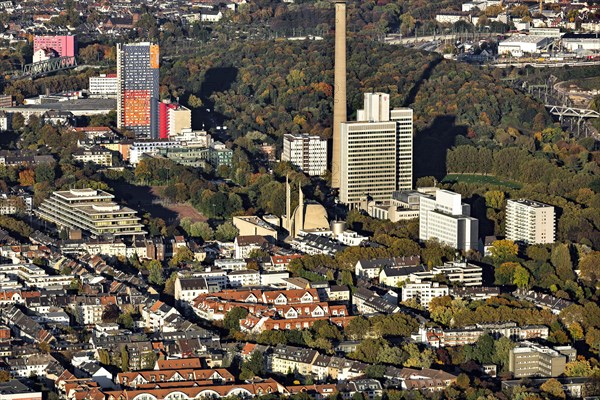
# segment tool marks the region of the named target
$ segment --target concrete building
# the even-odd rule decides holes
[[[449,290],[448,286],[440,284],[437,282],[417,282],[405,283],[401,290],[402,294],[402,302],[414,299],[421,306],[427,309],[431,300],[436,297],[449,296]]]
[[[412,188],[412,109],[395,109],[390,112],[389,105],[389,95],[382,93],[365,93],[364,98],[364,109],[357,112],[357,121],[341,123],[341,135],[340,200],[351,207],[366,209],[368,198],[377,201],[385,201],[391,199],[393,192],[397,190],[408,190]]]
[[[80,148],[73,152],[73,156],[74,160],[78,161],[84,164],[90,162],[99,165],[108,166],[112,166],[112,162],[113,156],[111,151],[103,147],[99,146],[94,146],[90,148]]]
[[[159,90],[159,46],[148,42],[141,43],[117,44],[117,73],[118,81],[117,112],[117,126],[122,129],[126,129],[134,132],[136,137],[159,138],[159,112],[158,108]]]
[[[315,135],[301,134],[285,134],[283,140],[283,151],[281,157],[282,161],[288,161],[299,168],[304,172],[311,176],[320,176],[327,170],[327,140]]]
[[[239,231],[239,236],[251,236],[255,235],[262,236],[270,236],[276,239],[278,237],[277,232],[272,226],[260,218],[256,216],[233,216],[233,224]]]
[[[159,107],[159,136],[161,139],[165,139],[181,134],[182,131],[191,129],[191,110],[177,103],[160,102]]]
[[[95,237],[108,234],[116,236],[143,235],[147,233],[141,223],[136,211],[113,202],[114,196],[101,190],[87,189],[74,189],[53,192],[50,198],[46,199],[35,212],[38,217],[62,227],[70,229],[80,229]]]
[[[334,72],[334,100],[332,154],[332,188],[341,188],[341,156],[342,152],[341,143],[341,127],[343,122],[347,120],[347,110],[346,87],[347,76],[346,65],[346,0],[335,0],[335,49]]]
[[[33,51],[35,54],[38,50],[45,49],[50,49],[56,52],[59,57],[75,57],[77,49],[76,37],[72,35],[59,35],[57,36],[34,36],[33,43]]]
[[[522,35],[514,35],[499,43],[498,48],[498,54],[503,55],[510,55],[516,57],[520,57],[526,54],[535,54],[540,53],[541,50],[549,45],[553,42],[553,38],[534,35],[530,36]]]
[[[509,352],[509,371],[513,373],[515,378],[532,377],[556,377],[564,373],[566,363],[576,359],[577,353],[575,349],[570,346],[559,346],[551,348],[529,342],[523,342]]]
[[[467,287],[474,286],[482,286],[482,267],[467,263],[466,261],[461,262],[457,261],[447,262],[442,266],[434,266],[429,271],[412,273],[409,278],[410,280],[427,279],[432,279],[438,275],[442,275],[447,278],[449,282]]]
[[[566,33],[562,38],[562,45],[567,49],[573,52],[582,51],[592,51],[596,52],[600,51],[600,36],[596,33],[581,34],[573,33]]]
[[[516,200],[508,200],[506,207],[506,239],[525,243],[529,245],[538,244],[546,244],[555,242],[555,214],[554,207],[546,204],[530,200],[522,199]]]
[[[88,91],[90,95],[95,97],[112,98],[116,98],[118,93],[118,89],[119,87],[117,74],[101,74],[98,76],[89,77],[89,84]]]
[[[470,216],[470,205],[461,202],[461,195],[450,191],[440,189],[436,191],[435,197],[421,197],[420,199],[419,239],[426,240],[436,238],[441,242],[457,249],[466,251],[478,248],[478,220]]]
[[[19,380],[14,379],[7,382],[0,383],[0,400],[42,400],[42,391],[35,391],[26,385],[20,382]]]

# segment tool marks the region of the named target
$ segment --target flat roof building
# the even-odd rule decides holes
[[[136,137],[159,138],[159,46],[148,42],[143,43],[117,44],[117,75],[118,79],[117,114],[117,126],[122,129],[130,130],[135,133]]]
[[[137,235],[145,235],[146,233],[135,210],[119,205],[113,201],[114,196],[104,191],[88,188],[84,189],[75,189],[53,192],[50,198],[46,199],[34,213],[44,220],[54,223],[58,226],[73,229],[80,229],[93,236],[110,235],[118,236]]]
[[[461,202],[461,195],[447,190],[440,189],[436,191],[435,197],[420,197],[419,238],[425,240],[436,238],[441,242],[450,246],[456,249],[467,251],[478,247],[478,220],[470,216],[470,205]]]
[[[341,170],[340,201],[354,208],[367,209],[367,198],[377,201],[383,201],[391,199],[393,192],[397,190],[410,190],[412,186],[412,151],[413,111],[407,108],[390,110],[389,105],[389,95],[384,93],[364,93],[364,109],[357,111],[357,121],[341,123]]]
[[[513,373],[515,378],[530,377],[534,376],[541,377],[556,377],[564,373],[566,363],[576,359],[577,353],[575,349],[570,346],[559,346],[552,348],[525,341],[521,343],[516,347],[510,350],[509,355],[509,371]]]
[[[299,168],[304,172],[311,176],[320,176],[327,170],[327,140],[316,135],[302,134],[285,134],[283,140],[283,151],[281,157],[282,161],[288,161]]]
[[[555,242],[555,212],[554,207],[546,204],[535,201],[523,199],[508,200],[506,207],[506,239],[525,243],[530,245],[535,244],[546,244]]]

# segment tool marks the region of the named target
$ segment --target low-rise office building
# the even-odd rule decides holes
[[[529,342],[523,342],[509,352],[509,371],[513,373],[515,378],[532,377],[556,377],[564,373],[566,363],[576,359],[577,353],[575,349],[570,346],[559,346],[552,348],[547,347]]]
[[[145,235],[146,233],[135,210],[119,205],[113,201],[114,195],[103,191],[88,188],[86,189],[74,189],[53,192],[50,198],[46,199],[35,212],[38,217],[62,227],[70,229],[79,229],[93,236],[112,235],[116,236],[137,235]]]

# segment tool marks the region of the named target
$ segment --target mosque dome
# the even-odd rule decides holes
[[[329,230],[330,228],[326,209],[321,204],[314,202],[306,202],[303,206],[299,205],[295,210],[293,216],[294,226],[296,235],[298,231],[324,230]]]

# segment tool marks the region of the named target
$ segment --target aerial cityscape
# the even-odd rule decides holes
[[[200,400],[204,399],[381,400],[513,400],[600,399],[600,0],[107,0],[0,0],[0,400]]]

